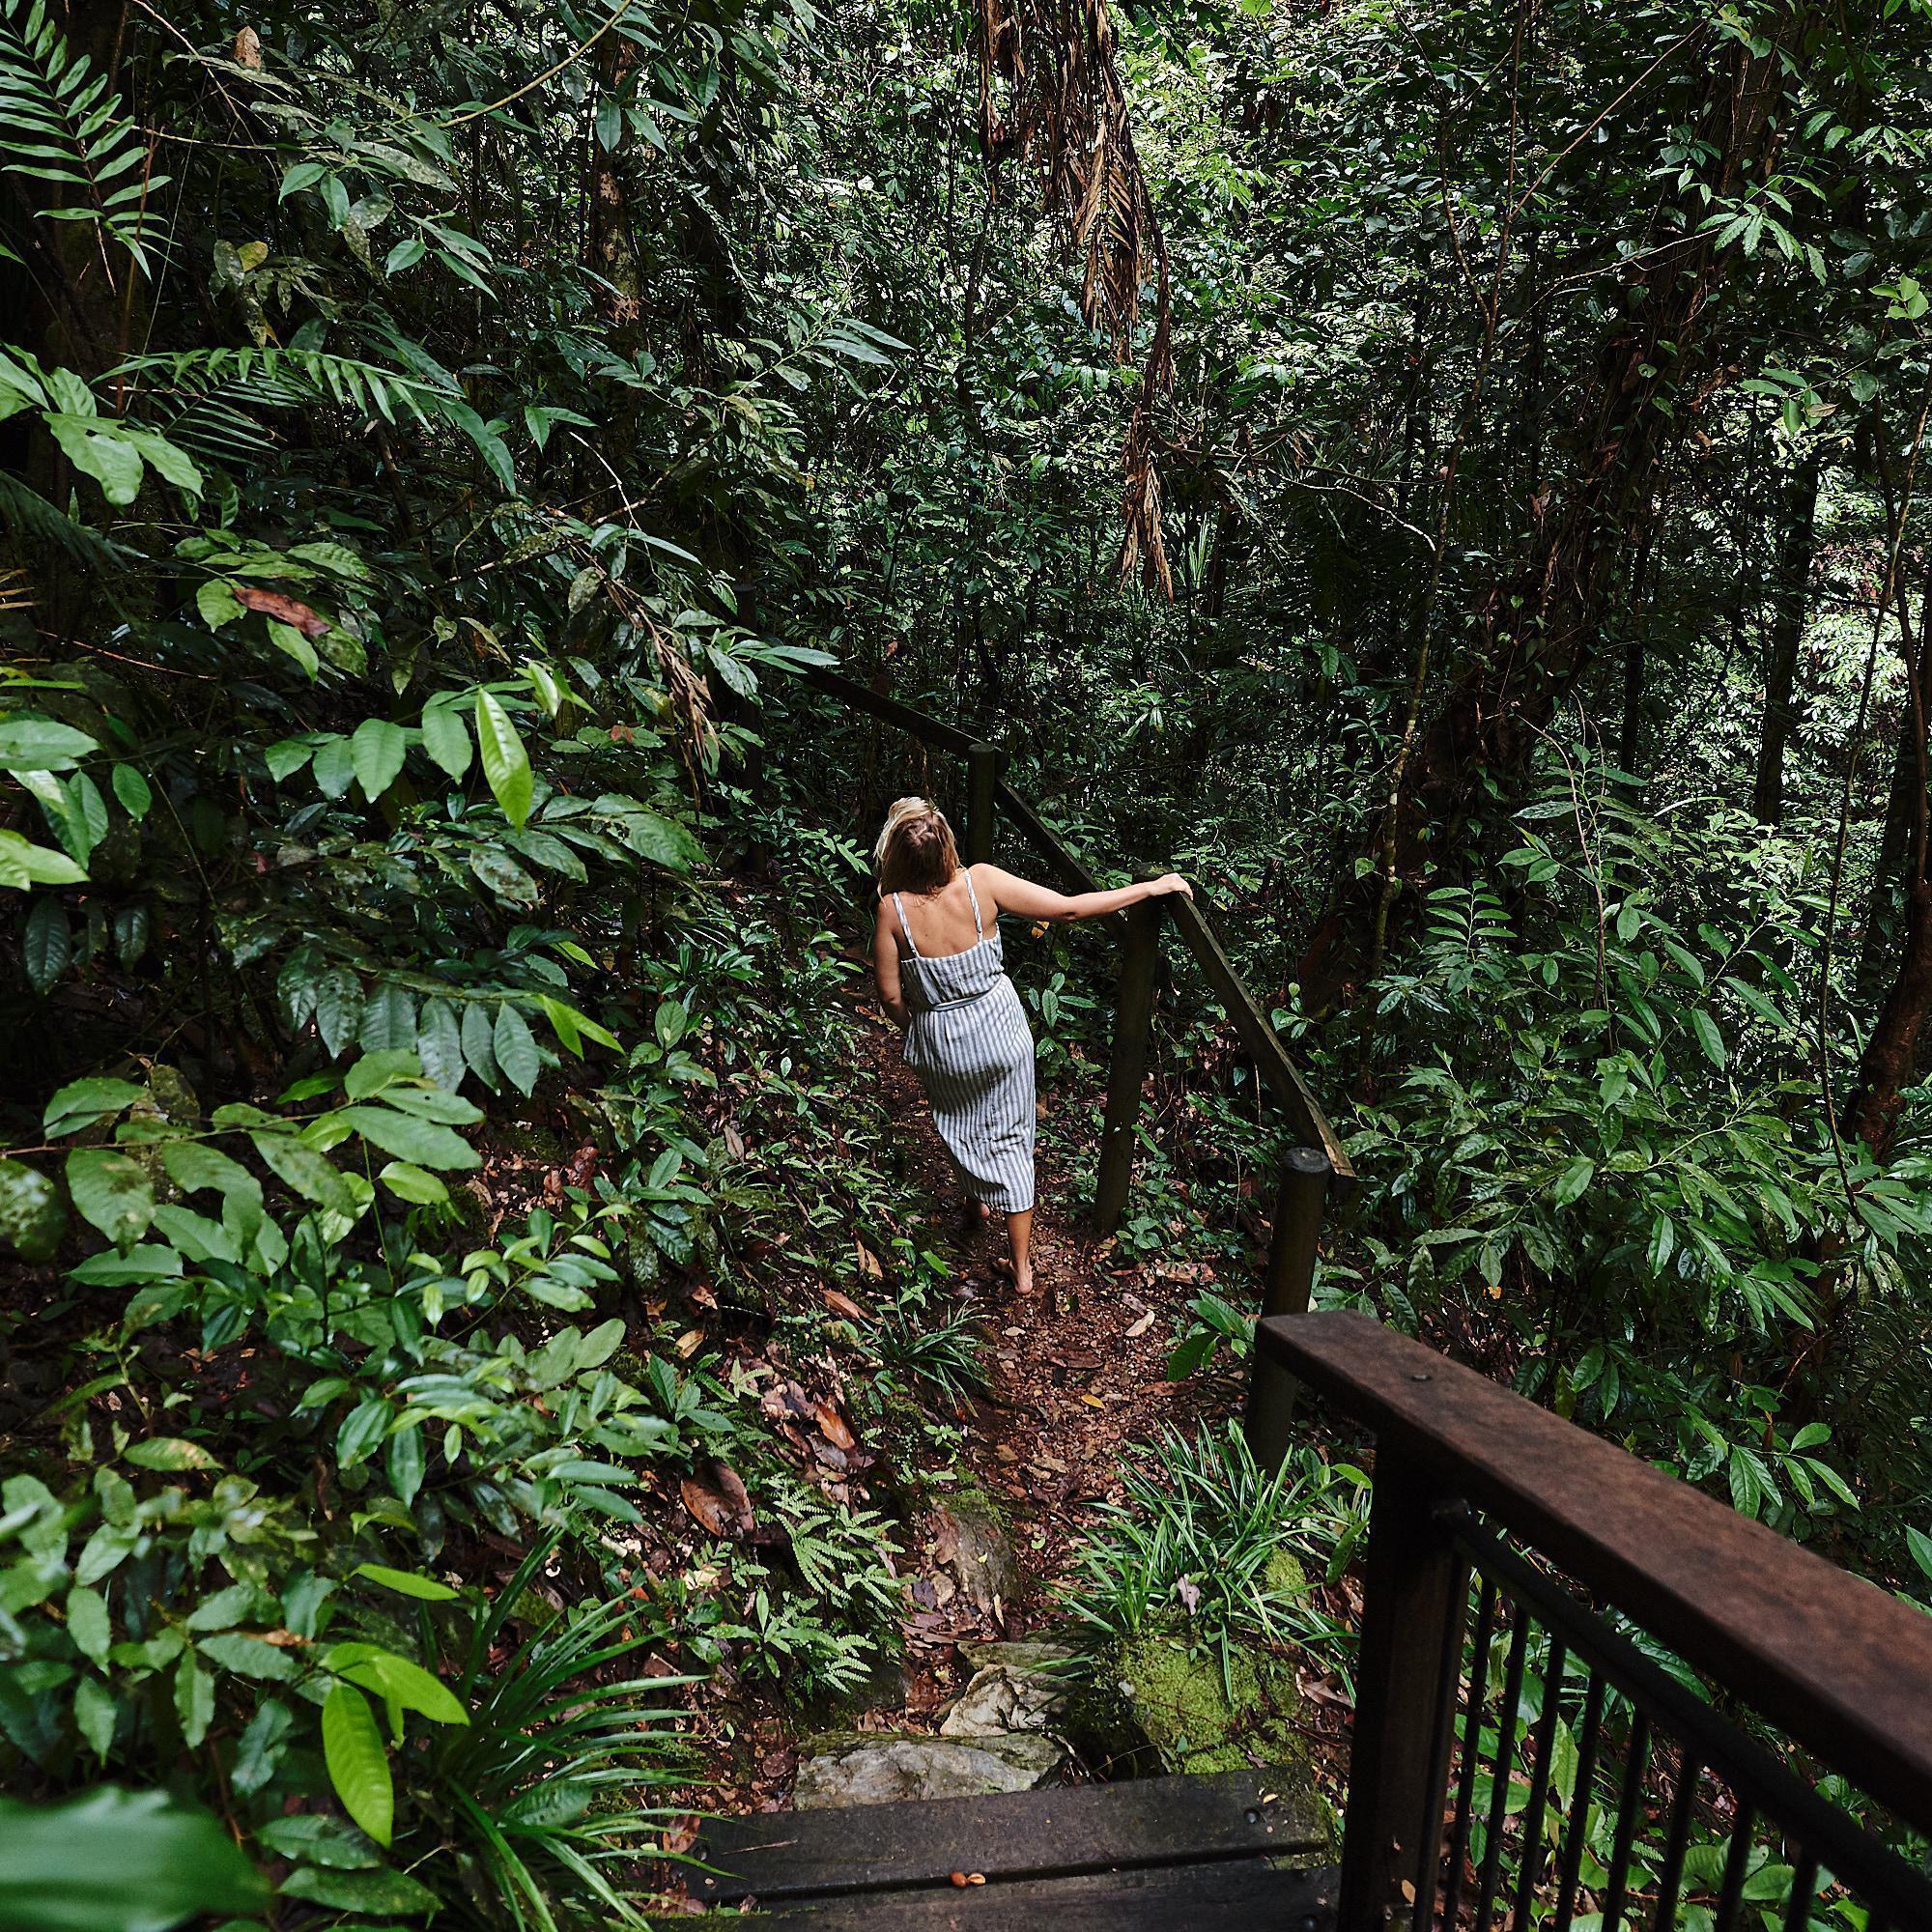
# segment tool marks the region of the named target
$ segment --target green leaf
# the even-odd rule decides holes
[[[78,760],[99,748],[97,740],[77,728],[51,720],[0,715],[0,768],[13,772],[35,770],[61,772],[71,770]]]
[[[268,748],[263,755],[271,779],[279,784],[308,764],[314,748],[299,740],[291,739],[281,741]]]
[[[354,1215],[355,1202],[341,1174],[323,1156],[291,1135],[258,1131],[248,1136],[267,1166],[294,1191],[317,1205],[342,1215]]]
[[[1928,1579],[1932,1579],[1932,1537],[1907,1524],[1905,1528],[1905,1537],[1908,1548],[1914,1560]]]
[[[121,423],[51,412],[43,418],[73,468],[98,482],[109,505],[125,507],[136,500],[145,469],[139,448]]]
[[[111,1117],[144,1096],[145,1089],[127,1080],[92,1077],[73,1082],[58,1090],[48,1102],[43,1118],[43,1131],[50,1137],[58,1137],[83,1129]]]
[[[22,960],[28,982],[37,995],[44,995],[68,965],[72,953],[71,932],[64,907],[56,897],[44,895],[36,900],[28,916],[22,940]]]
[[[414,999],[402,985],[384,980],[372,990],[363,1010],[357,1040],[367,1056],[408,1053],[413,1072],[418,1069],[412,1050],[417,1036]],[[356,1069],[353,1068],[349,1077],[353,1094]],[[367,1062],[357,1063],[358,1068]]]
[[[432,703],[424,708],[421,719],[424,748],[433,762],[454,781],[461,781],[469,768],[472,754],[469,732],[458,710],[451,703]]]
[[[466,1071],[461,1029],[454,1008],[445,1000],[435,998],[425,1001],[419,1015],[416,1049],[425,1076],[446,1091],[453,1092],[460,1087]]]
[[[65,1209],[54,1182],[39,1170],[13,1158],[0,1157],[0,1245],[9,1245],[24,1261],[37,1264],[52,1259],[66,1223]]]
[[[317,1028],[331,1058],[339,1057],[341,1050],[355,1039],[361,1022],[364,1001],[362,987],[356,975],[346,967],[334,966],[319,977],[315,984]]]
[[[408,1711],[415,1712],[440,1724],[467,1725],[468,1714],[441,1681],[413,1662],[369,1642],[352,1642],[336,1645],[322,1658],[322,1667],[348,1682],[373,1691]]]
[[[316,748],[313,753],[313,774],[319,789],[329,799],[339,799],[347,793],[355,780],[355,764],[350,739],[332,735]]]
[[[338,1110],[333,1119],[354,1130],[382,1151],[403,1160],[438,1170],[470,1168],[479,1164],[476,1151],[450,1127],[379,1106],[352,1105]]]
[[[293,1712],[271,1696],[261,1703],[244,1730],[237,1747],[232,1777],[235,1788],[246,1797],[270,1782],[282,1756],[284,1739],[294,1723]]]
[[[441,1582],[415,1573],[401,1571],[385,1566],[366,1562],[356,1566],[350,1574],[355,1577],[364,1577],[401,1595],[422,1601],[436,1602],[455,1600],[461,1595],[459,1591]]]
[[[198,1645],[200,1653],[231,1673],[253,1681],[287,1682],[296,1675],[297,1663],[286,1649],[247,1634],[232,1632],[206,1636]]]
[[[372,718],[361,722],[350,740],[351,756],[355,778],[371,804],[387,790],[401,772],[407,753],[407,734],[402,727],[389,721]]]
[[[412,1506],[421,1486],[425,1470],[425,1460],[421,1427],[399,1429],[389,1437],[385,1462],[390,1488],[406,1508]]]
[[[175,1679],[175,1707],[184,1741],[190,1750],[198,1748],[206,1737],[214,1714],[214,1683],[211,1674],[201,1668],[193,1651],[182,1653]]]
[[[149,1470],[174,1472],[210,1470],[218,1466],[216,1460],[198,1444],[181,1437],[153,1437],[131,1444],[124,1453],[124,1460],[135,1465]]]
[[[438,1205],[448,1201],[448,1190],[440,1179],[419,1167],[404,1161],[391,1160],[381,1169],[378,1177],[398,1198],[414,1205]]]
[[[470,852],[469,863],[472,873],[491,892],[513,906],[524,907],[535,906],[540,896],[539,888],[531,875],[500,849],[493,845],[479,845]]]
[[[143,774],[131,765],[116,763],[110,773],[110,783],[117,798],[130,817],[137,822],[144,819],[153,805],[152,789]]]
[[[1722,1069],[1726,1065],[1727,1054],[1724,1042],[1715,1021],[1708,1011],[1700,1008],[1692,1008],[1690,1013],[1690,1022],[1699,1043],[1707,1057],[1717,1068]]]
[[[276,1855],[296,1861],[336,1870],[372,1870],[382,1868],[381,1853],[364,1834],[331,1817],[312,1812],[271,1819],[255,1830],[254,1837]]]
[[[138,1241],[152,1221],[156,1206],[147,1168],[133,1156],[113,1149],[81,1149],[69,1155],[65,1172],[70,1195],[77,1211],[116,1247],[128,1248]]]
[[[526,822],[533,799],[533,780],[527,753],[504,706],[493,693],[479,690],[476,696],[475,724],[485,780],[506,817],[520,828]]]
[[[99,1593],[85,1585],[76,1585],[70,1590],[67,1602],[68,1630],[76,1646],[94,1664],[103,1664],[113,1639],[107,1602]]]
[[[696,843],[683,827],[654,812],[636,810],[626,814],[622,822],[625,838],[639,856],[665,869],[687,873],[692,869],[698,853]]]
[[[0,1246],[10,1245],[23,1261],[38,1264],[52,1259],[66,1223],[65,1209],[54,1182],[39,1170],[13,1158],[0,1157]]]
[[[1568,1163],[1558,1176],[1553,1190],[1554,1205],[1560,1208],[1572,1204],[1586,1191],[1595,1174],[1595,1162],[1586,1157],[1578,1156]]]
[[[98,1678],[88,1676],[80,1679],[74,1688],[73,1712],[77,1730],[103,1764],[111,1752],[119,1718],[119,1704],[112,1690]]]
[[[204,581],[198,585],[195,596],[197,611],[203,622],[209,629],[217,631],[227,624],[242,618],[245,612],[231,582],[218,577]]]
[[[128,1792],[110,1784],[57,1805],[35,1805],[0,1799],[0,1924],[29,1932],[159,1932],[203,1914],[254,1916],[266,1905],[269,1889],[218,1822],[205,1811],[176,1804],[164,1791]]]
[[[392,1838],[394,1797],[391,1774],[376,1719],[365,1695],[347,1683],[336,1683],[324,1704],[322,1722],[325,1763],[331,1783],[348,1815],[377,1843],[387,1848]],[[346,1874],[333,1881],[344,1884]]]
[[[541,1071],[541,1062],[528,1025],[516,1008],[506,1003],[498,1008],[492,1037],[496,1064],[505,1077],[526,1096],[532,1092]]]
[[[481,1082],[494,1093],[499,1088],[499,1071],[495,1058],[493,1022],[489,1009],[479,1001],[466,1005],[461,1025],[462,1046],[466,1062]]]
[[[66,854],[37,844],[12,830],[0,830],[0,888],[24,891],[35,885],[61,885],[86,882],[88,872]]]
[[[298,1868],[281,1884],[280,1895],[335,1910],[368,1914],[404,1913],[415,1918],[435,1912],[441,1901],[414,1878],[392,1870],[325,1870],[312,1865]]]

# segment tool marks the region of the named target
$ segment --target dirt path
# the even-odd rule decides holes
[[[975,1553],[958,1551],[944,1501],[928,1513],[908,1554],[907,1662],[902,1698],[875,1703],[858,1719],[860,1728],[921,1728],[969,1675],[955,1657],[959,1641],[1041,1634],[1056,1624],[1055,1582],[1065,1576],[1101,1505],[1120,1500],[1125,1460],[1163,1429],[1225,1407],[1225,1393],[1196,1380],[1170,1384],[1165,1372],[1177,1322],[1196,1290],[1145,1264],[1116,1262],[1111,1242],[1096,1242],[1054,1160],[1042,1150],[1033,1244],[1037,1293],[1022,1302],[999,1265],[1008,1250],[1002,1223],[976,1231],[950,1211],[940,1238],[958,1259],[961,1298],[983,1312],[989,1388],[966,1417],[958,1474],[992,1499],[1004,1520],[1019,1574],[1004,1588],[971,1588]],[[907,1138],[916,1189],[944,1212],[957,1196],[953,1178],[914,1074],[902,1063],[897,1034],[878,1024],[868,1029],[868,1053],[891,1112]]]

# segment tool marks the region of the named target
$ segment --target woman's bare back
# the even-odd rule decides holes
[[[937,958],[967,952],[982,937],[976,922],[965,870],[961,870],[940,891],[927,896],[907,893],[900,895],[914,946],[920,954]],[[981,920],[988,923],[997,915],[994,896],[977,876],[974,885],[979,894]],[[902,948],[905,943],[894,921],[894,937]]]

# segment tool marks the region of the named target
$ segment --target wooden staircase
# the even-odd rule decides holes
[[[1151,1932],[1153,1928],[1267,1928],[1267,1932],[1327,1932],[1334,1922],[1335,1877],[1330,1828],[1318,1801],[1264,1773],[1242,1772],[975,1797],[759,1815],[715,1822],[695,1850],[706,1867],[689,1880],[693,1898],[741,1910],[753,1905],[774,1922],[830,1932],[945,1932],[953,1926],[980,1931]]]

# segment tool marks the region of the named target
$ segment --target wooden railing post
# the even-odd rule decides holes
[[[1099,1155],[1094,1210],[1095,1225],[1102,1236],[1113,1233],[1121,1220],[1129,1189],[1135,1129],[1147,1068],[1158,960],[1159,902],[1149,898],[1129,907],[1125,913],[1104,1121]]]
[[[1317,1257],[1317,1244],[1325,1205],[1331,1169],[1327,1154],[1320,1149],[1298,1148],[1288,1151],[1278,1187],[1264,1289],[1261,1318],[1305,1313],[1309,1307]],[[1252,1362],[1243,1432],[1258,1465],[1267,1470],[1278,1467],[1286,1455],[1296,1389],[1293,1375],[1256,1350]]]
[[[976,741],[967,752],[966,864],[991,863],[994,851],[997,817],[997,792],[1005,754],[998,747]]]
[[[1386,1932],[1401,1925],[1424,1932],[1429,1921],[1412,1911],[1418,1889],[1433,1886],[1439,1852],[1450,1709],[1460,1669],[1467,1573],[1436,1513],[1444,1497],[1420,1463],[1403,1457],[1384,1440],[1378,1449],[1363,1592],[1363,1611],[1336,1932]]]

